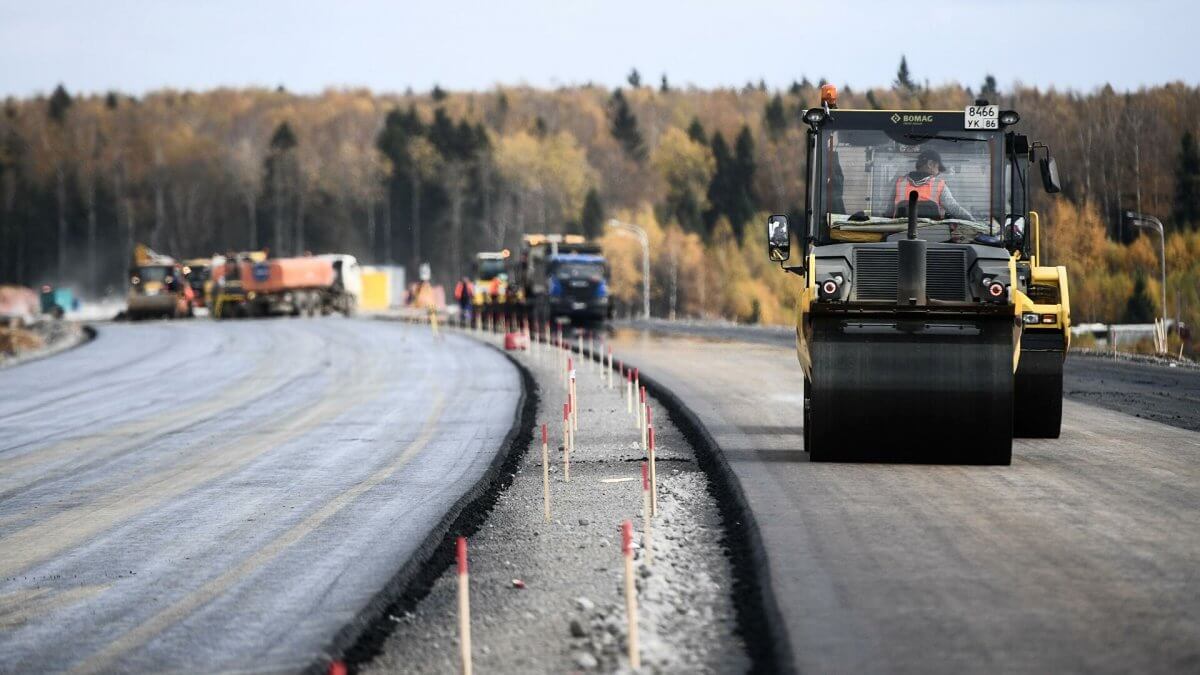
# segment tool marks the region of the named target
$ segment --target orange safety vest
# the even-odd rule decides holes
[[[914,183],[909,176],[905,175],[897,179],[894,203],[897,205],[908,202],[909,193],[914,190],[918,192],[918,200],[933,202],[941,210],[941,197],[946,185],[945,180],[935,176],[921,184]]]

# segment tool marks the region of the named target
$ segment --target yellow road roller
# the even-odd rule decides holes
[[[1046,193],[1060,191],[1057,167],[1047,147],[1018,132],[1019,114],[981,100],[960,110],[926,111],[844,110],[836,107],[836,92],[826,86],[820,107],[806,110],[808,179],[804,220],[794,229],[785,214],[768,217],[768,257],[804,280],[796,326],[797,354],[804,376],[803,423],[805,447],[812,461],[923,461],[1010,465],[1013,436],[1057,438],[1061,424],[1063,363],[1069,342],[1070,313],[1066,269],[1044,265],[1039,251],[1040,217],[1028,205],[1030,174],[1039,174]],[[787,265],[794,237],[801,250],[798,265]]]

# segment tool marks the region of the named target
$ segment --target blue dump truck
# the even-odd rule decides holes
[[[604,322],[612,316],[608,285],[609,272],[607,262],[596,243],[588,242],[579,235],[526,235],[516,266],[517,298],[531,320],[537,322],[569,321],[573,324],[592,324]]]

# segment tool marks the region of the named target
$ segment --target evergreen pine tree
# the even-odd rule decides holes
[[[298,142],[294,132],[286,120],[277,127],[270,140],[270,147],[273,153],[284,153],[296,147]]]
[[[1156,317],[1154,306],[1147,292],[1144,276],[1140,272],[1135,279],[1133,290],[1127,302],[1123,320],[1127,323],[1151,323]]]
[[[598,191],[592,187],[586,194],[580,219],[584,236],[591,240],[597,239],[603,234],[604,218],[604,212]]]
[[[980,88],[979,98],[987,99],[990,103],[995,101],[999,95],[996,78],[991,74],[987,74]]]
[[[723,215],[728,215],[732,209],[736,191],[736,167],[734,158],[720,131],[714,133],[711,143],[711,148],[715,164],[715,169],[708,188],[707,195],[710,208],[705,214],[705,223],[710,237],[717,220]]]
[[[786,129],[787,125],[786,114],[782,98],[778,93],[766,104],[764,117],[768,132],[774,137],[778,137],[782,135]]]
[[[431,92],[431,97],[434,102],[441,102],[447,98],[448,94],[439,86],[435,84]]]
[[[627,80],[630,86],[636,89],[641,86],[641,78],[639,73],[636,68],[633,68],[627,76]]]
[[[1182,134],[1179,158],[1176,168],[1175,202],[1173,218],[1178,225],[1195,227],[1200,226],[1200,154],[1195,137],[1190,130]]]
[[[639,163],[646,159],[646,150],[636,117],[632,112],[621,90],[617,88],[614,92],[610,101],[610,129],[612,134],[621,144],[625,152],[630,158]]]
[[[753,217],[757,204],[753,194],[753,179],[756,168],[754,142],[749,127],[744,125],[736,138],[734,159],[735,175],[733,198],[727,215],[740,242],[745,224]]]
[[[874,93],[874,90],[868,90],[866,94],[866,98],[868,103],[872,109],[877,110],[883,109],[881,105],[878,101]]]
[[[660,93],[667,93],[670,91],[670,87],[668,81],[667,75],[664,73],[661,77]]]
[[[896,79],[894,83],[895,88],[911,92],[917,90],[917,84],[913,81],[907,63],[906,58],[903,54],[901,60],[897,73]]]
[[[67,110],[72,105],[72,99],[61,83],[54,90],[48,101],[48,114],[51,120],[61,125],[65,120]]]
[[[708,145],[708,139],[704,127],[697,117],[694,116],[687,129],[688,137],[694,142],[704,145]]]

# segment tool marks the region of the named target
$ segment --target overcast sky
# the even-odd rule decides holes
[[[312,93],[331,86],[366,86],[378,91],[425,90],[435,83],[453,90],[488,88],[498,83],[545,86],[589,82],[617,86],[633,66],[654,84],[665,71],[672,84],[739,85],[751,80],[782,87],[805,75],[859,88],[890,83],[901,55],[906,54],[914,77],[936,84],[954,80],[977,87],[986,72],[994,74],[1003,86],[1016,82],[1087,91],[1107,82],[1122,90],[1174,81],[1200,84],[1200,2],[1181,0],[942,0],[854,2],[848,0],[708,1],[433,0],[395,1],[237,0],[0,0],[0,96],[47,92],[60,81],[71,91],[98,92],[115,89],[136,94],[164,86],[187,89],[255,85]]]

